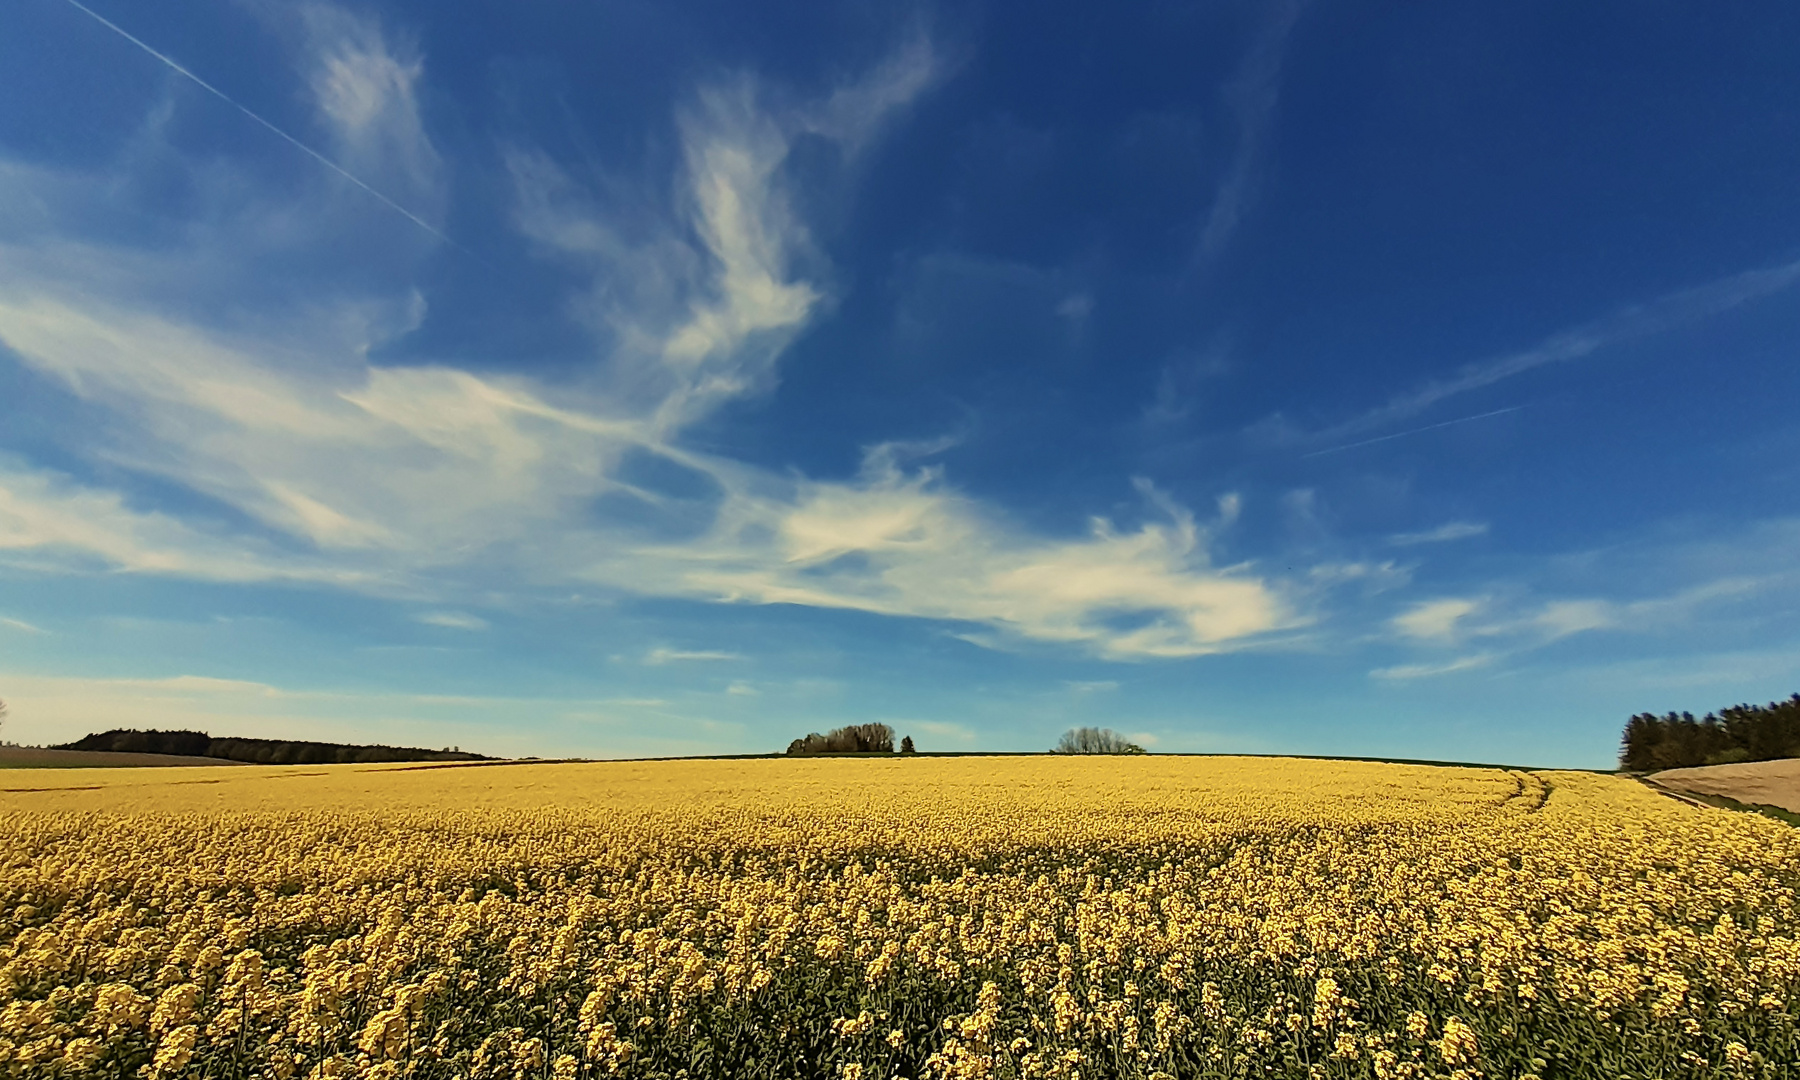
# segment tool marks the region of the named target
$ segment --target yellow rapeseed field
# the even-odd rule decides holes
[[[1147,758],[905,758],[427,767],[128,770],[0,773],[0,1034],[0,1073],[8,1076],[573,1078],[606,1076],[714,1078],[1234,1077],[1525,1078],[1797,1077],[1800,973],[1800,832],[1766,818],[1682,805],[1621,777],[1295,760]]]

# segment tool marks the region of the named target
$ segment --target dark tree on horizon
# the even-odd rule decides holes
[[[357,745],[248,738],[215,738],[204,732],[187,730],[176,731],[116,729],[55,747],[66,750],[142,753],[214,758],[256,764],[346,764],[350,763],[493,760],[483,755],[457,751],[443,751],[380,745]]]
[[[1080,754],[1125,755],[1146,753],[1143,748],[1129,741],[1127,737],[1109,729],[1088,727],[1079,727],[1065,732],[1053,752],[1060,754]]]
[[[866,723],[837,728],[827,734],[811,733],[803,738],[793,740],[785,752],[790,755],[805,755],[851,753],[894,753],[894,731],[889,725],[880,723]]]
[[[1696,719],[1691,712],[1669,713],[1660,717],[1650,713],[1635,714],[1627,722],[1621,738],[1620,768],[1628,771],[1651,772],[1666,769],[1800,757],[1800,693],[1766,706],[1739,704]]]

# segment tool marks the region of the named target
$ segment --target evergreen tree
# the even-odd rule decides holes
[[[1740,704],[1696,720],[1692,712],[1670,713],[1660,717],[1649,713],[1637,714],[1628,719],[1621,738],[1620,768],[1630,771],[1652,772],[1664,769],[1800,757],[1800,693],[1785,701],[1759,706]]]

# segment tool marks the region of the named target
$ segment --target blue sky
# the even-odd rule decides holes
[[[1109,725],[1161,750],[1380,755],[1606,768],[1626,715],[1775,699],[1800,689],[1800,364],[1800,71],[1791,63],[1800,10],[1787,3],[1399,5],[1153,2],[1115,5],[538,2],[508,5],[20,0],[0,44],[0,696],[13,703],[5,738],[47,743],[118,725],[596,756],[766,751],[840,723],[884,720],[932,750],[1038,750],[1074,724]]]

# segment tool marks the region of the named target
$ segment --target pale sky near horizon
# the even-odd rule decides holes
[[[1391,756],[1606,768],[1627,715],[1775,700],[1800,689],[1800,199],[1800,8],[1767,0],[1721,9],[1645,3],[1414,5],[1385,10],[1320,2],[1072,4],[536,3],[16,0],[0,48],[0,693],[13,706],[0,738],[45,744],[116,726],[599,757],[778,750],[806,731],[883,720],[930,750],[1043,750],[1071,725],[1111,726],[1159,750]]]

